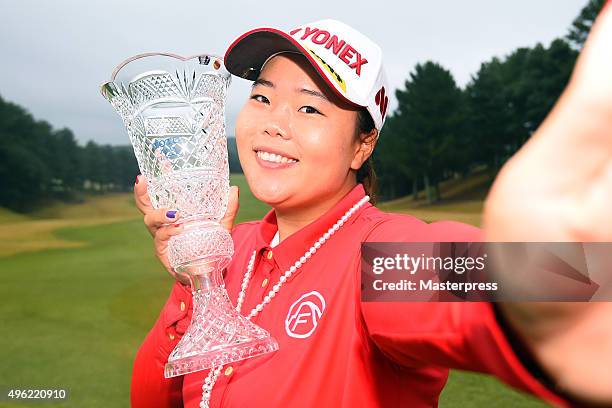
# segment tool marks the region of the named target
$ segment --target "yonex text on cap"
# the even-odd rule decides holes
[[[228,71],[235,75],[251,80],[255,80],[265,62],[272,56],[284,51],[299,52],[307,58],[319,74],[336,94],[351,104],[367,108],[374,121],[376,128],[380,131],[384,123],[389,99],[385,73],[382,64],[382,52],[379,46],[358,31],[343,23],[335,20],[322,20],[300,26],[287,32],[272,28],[257,28],[238,37],[228,48],[225,55],[225,64]]]

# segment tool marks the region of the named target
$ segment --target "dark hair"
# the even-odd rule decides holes
[[[366,194],[370,196],[370,201],[373,205],[376,204],[376,198],[378,185],[376,174],[374,170],[372,156],[370,156],[363,164],[357,172],[356,179],[357,177],[357,182],[363,184]],[[375,127],[372,117],[365,107],[358,111],[356,131],[356,138],[361,139],[363,134],[369,134]]]

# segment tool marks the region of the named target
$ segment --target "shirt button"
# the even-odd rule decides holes
[[[265,288],[268,283],[268,278],[265,278],[262,282],[261,286],[263,287],[261,288]]]
[[[234,367],[230,366],[226,368],[224,372],[225,376],[230,376],[233,372],[233,368]]]
[[[181,311],[185,311],[185,308],[186,306],[184,301],[181,301],[180,304],[180,309]]]
[[[272,259],[273,255],[273,253],[270,249],[270,251],[268,251],[267,255],[267,259],[270,259],[268,260]]]
[[[175,338],[174,334],[170,333],[168,333],[168,336],[170,340],[174,340]]]

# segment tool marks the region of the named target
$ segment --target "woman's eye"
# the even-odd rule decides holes
[[[322,113],[315,108],[311,106],[303,106],[299,111],[304,113],[313,114],[320,114]]]
[[[256,94],[251,96],[251,99],[256,100],[256,101],[269,104],[269,100],[264,96],[259,94]]]

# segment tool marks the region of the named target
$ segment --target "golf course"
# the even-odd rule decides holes
[[[172,280],[154,257],[151,240],[133,203],[131,193],[89,196],[84,203],[71,205],[61,204],[26,215],[0,209],[0,283],[2,334],[0,338],[1,362],[0,383],[4,392],[9,389],[64,389],[68,392],[66,401],[45,403],[41,406],[104,408],[129,406],[129,391],[132,361],[140,343],[156,319],[172,285]],[[428,206],[408,197],[379,205],[385,211],[410,213],[428,221],[451,219],[479,225],[487,177],[482,175],[455,183],[450,182],[442,186],[443,199],[439,204]],[[546,405],[512,390],[490,377],[471,373],[453,372],[440,401],[440,407],[479,407],[495,405],[501,407],[542,407]],[[233,175],[231,184],[241,186],[239,222],[261,218],[268,208],[252,196],[243,175]],[[0,407],[38,407],[41,402],[13,401],[2,396]]]

